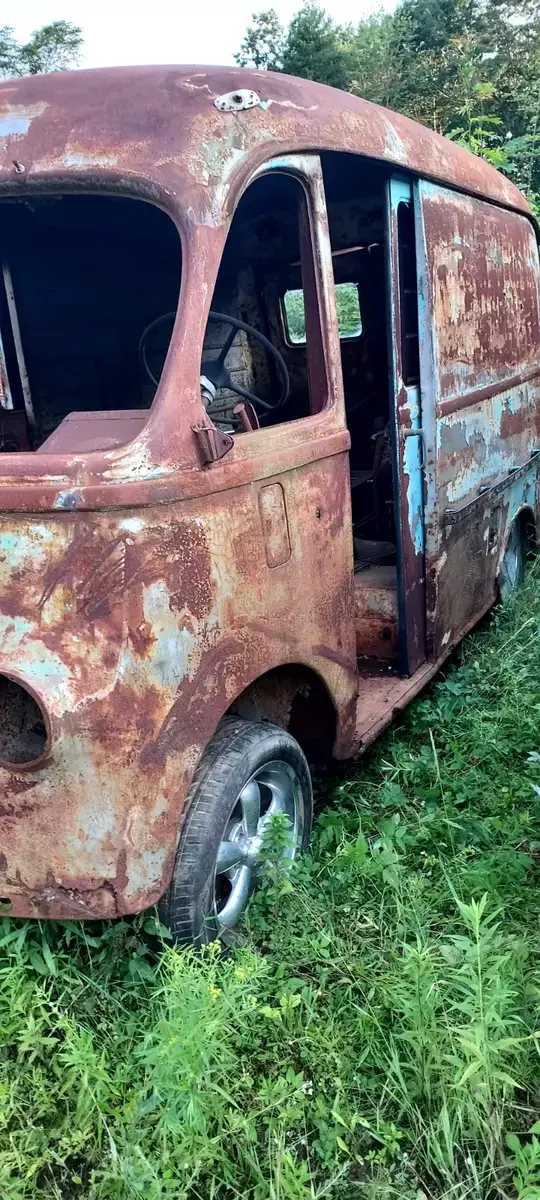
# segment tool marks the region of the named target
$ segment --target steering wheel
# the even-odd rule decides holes
[[[208,321],[231,325],[231,330],[217,358],[203,361],[201,365],[201,375],[206,377],[217,391],[225,389],[231,391],[264,410],[269,412],[284,405],[290,393],[290,381],[287,367],[282,356],[265,335],[249,324],[231,316],[211,310],[208,315]],[[280,394],[275,403],[270,403],[233,381],[225,364],[225,360],[232,346],[238,331],[244,331],[260,343],[275,362],[280,384]],[[141,362],[152,383],[157,386],[159,381],[154,375],[147,361],[147,344],[150,334],[162,324],[175,319],[176,313],[167,313],[157,318],[147,326],[141,337],[139,345],[139,354]],[[228,406],[211,403],[209,407],[209,411]]]

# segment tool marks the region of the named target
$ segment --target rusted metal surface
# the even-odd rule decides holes
[[[2,336],[0,335],[0,407],[5,410],[11,410],[13,407],[11,392],[6,364],[5,354]]]
[[[434,186],[422,185],[424,224],[432,289],[432,311],[437,331],[437,353],[440,402],[477,388],[490,387],[514,373],[538,366],[538,348],[540,341],[538,293],[538,251],[533,227],[522,215],[505,211],[471,197],[457,196]]]
[[[422,362],[434,361],[431,410],[465,388],[492,388],[487,349],[491,326],[496,329],[497,384],[534,367],[533,350],[517,354],[519,338],[539,342],[534,306],[524,281],[539,277],[525,201],[516,189],[484,163],[405,118],[315,84],[265,72],[173,67],[74,73],[12,81],[0,85],[0,196],[95,189],[143,197],[165,208],[180,228],[183,254],[182,291],[171,345],[150,419],[128,445],[71,453],[60,435],[41,454],[3,454],[0,464],[0,673],[25,685],[43,711],[47,742],[40,761],[0,766],[0,895],[11,900],[14,915],[103,916],[135,911],[157,900],[169,881],[181,819],[195,765],[220,719],[231,707],[288,722],[298,696],[320,689],[336,719],[335,755],[345,756],[370,739],[437,668],[435,659],[408,681],[360,679],[357,673],[348,451],[330,249],[321,172],[316,159],[295,152],[346,149],[457,186],[520,211],[523,216],[464,199],[458,219],[435,191],[424,193],[422,217],[429,250],[424,272],[426,314]],[[203,419],[198,375],[208,310],[235,203],[248,182],[272,159],[275,168],[297,171],[310,198],[301,236],[311,279],[312,322],[321,310],[315,411],[305,419],[238,436],[222,461],[202,451],[193,431]],[[496,536],[488,502],[463,531],[440,532],[440,508],[466,499],[491,468],[496,472],[525,454],[538,427],[539,381],[531,375],[490,399],[489,438],[477,403],[440,423],[438,446],[424,469],[438,489],[428,514],[434,648],[440,660],[489,602],[506,523],[525,504],[536,510],[535,477],[523,476],[504,494]],[[408,486],[419,465],[399,439],[417,417],[399,385],[397,435],[408,506],[405,516],[408,599],[422,582],[416,499]],[[511,259],[515,331],[501,313],[507,296],[498,283],[499,259],[492,256],[480,282],[460,268],[454,242],[473,247],[477,269],[489,258],[497,229],[504,262],[508,240],[519,233],[519,261]],[[251,86],[263,102],[245,111],[219,112],[213,101],[239,84]],[[458,300],[471,356],[462,367],[450,305]],[[289,667],[302,669],[301,684],[271,674]],[[416,618],[411,642],[420,646],[424,634]],[[474,558],[491,555],[482,571]],[[478,358],[477,328],[485,359]]]
[[[67,415],[57,427],[35,451],[40,454],[56,454],[69,455],[77,451],[89,452],[97,448],[107,449],[122,445],[130,441],[140,433],[147,418],[147,413],[136,410],[123,409],[118,411],[110,410],[98,412],[79,411]]]
[[[163,893],[172,867],[182,808],[194,766],[221,716],[252,681],[285,661],[304,663],[325,684],[337,705],[343,745],[352,742],[356,687],[354,625],[350,599],[352,574],[346,517],[348,477],[346,456],[342,454],[281,476],[293,553],[286,563],[269,568],[258,486],[237,487],[220,498],[116,513],[72,514],[0,519],[0,667],[33,689],[50,723],[49,749],[42,765],[0,769],[0,895],[12,900],[14,915],[92,916],[135,911]],[[318,579],[312,590],[305,581]]]
[[[357,650],[359,655],[381,659],[392,660],[397,657],[399,638],[396,567],[379,566],[355,574],[355,617]]]
[[[430,451],[431,488],[428,509],[428,621],[431,653],[440,654],[459,631],[494,599],[500,549],[510,522],[521,509],[537,510],[538,463],[530,460],[540,441],[540,319],[538,250],[533,228],[524,216],[421,182],[424,266],[426,282],[424,300],[428,324],[423,335],[430,341],[423,386],[428,372],[432,411],[436,413],[435,441]],[[467,511],[467,520],[448,520],[448,512]],[[497,535],[493,533],[495,507]]]
[[[357,709],[358,757],[387,728],[394,716],[405,708],[437,673],[455,647],[491,607],[492,600],[476,613],[474,618],[447,643],[437,658],[425,663],[410,677],[396,678],[395,674],[390,674],[387,666],[381,664],[382,669],[378,674],[374,674],[371,665],[360,671],[360,688]]]
[[[287,512],[283,486],[278,483],[263,486],[259,491],[259,505],[267,565],[271,568],[280,566],[287,562],[291,555],[291,548],[288,525]]]
[[[540,365],[536,364],[507,378],[501,379],[496,382],[486,386],[473,389],[450,397],[438,403],[436,413],[439,418],[448,416],[467,408],[491,399],[506,392],[510,392],[521,385],[540,377]]]
[[[493,507],[494,502],[497,502],[504,492],[513,487],[529,473],[537,470],[539,464],[538,457],[540,450],[536,450],[527,461],[520,466],[512,466],[505,477],[493,485],[482,487],[476,497],[464,504],[452,509],[447,509],[443,515],[443,521],[446,526],[454,525],[465,521],[473,514],[475,509],[487,504]]]

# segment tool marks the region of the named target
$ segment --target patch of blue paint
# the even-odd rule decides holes
[[[407,494],[407,512],[409,529],[415,553],[420,555],[424,550],[423,490],[422,451],[422,437],[405,438],[403,470],[405,477],[408,477]]]
[[[31,116],[16,115],[7,113],[5,114],[0,114],[0,138],[6,138],[14,136],[22,136],[27,133],[31,123]]]

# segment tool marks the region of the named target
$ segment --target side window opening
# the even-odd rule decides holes
[[[202,352],[201,391],[209,418],[221,429],[236,435],[257,426],[265,427],[301,419],[324,408],[327,401],[326,375],[307,199],[302,184],[294,176],[272,170],[249,185],[234,214],[218,274]],[[302,296],[296,318],[304,353],[293,353],[282,319],[282,296],[288,292]]]
[[[160,313],[176,310],[181,278],[181,249],[179,235],[171,219],[158,208],[142,200],[100,195],[61,194],[44,197],[20,197],[0,200],[0,249],[2,268],[0,284],[0,418],[0,451],[33,450],[45,453],[67,453],[110,448],[131,441],[144,426],[156,389],[141,360],[138,346],[145,329]],[[158,376],[168,350],[172,321],[160,328],[152,346],[150,364],[159,362]]]
[[[339,335],[341,339],[361,337],[362,329],[362,320],[360,310],[358,284],[352,281],[335,284],[335,292]],[[288,289],[283,296],[283,311],[287,341],[294,346],[304,344],[306,340],[305,319],[305,303],[303,289]]]
[[[407,386],[417,385],[420,379],[416,260],[414,221],[414,214],[411,204],[402,200],[398,206],[397,217],[398,235],[400,317],[401,355],[403,383]]]

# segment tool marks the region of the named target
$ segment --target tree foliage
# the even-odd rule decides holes
[[[264,66],[337,86],[403,113],[462,143],[508,173],[534,200],[540,189],[540,0],[401,0],[393,13],[378,12],[353,25],[340,26],[313,0],[307,0],[286,28],[280,26],[275,9],[254,15],[237,59],[243,65]]]
[[[324,11],[315,3],[307,2],[292,19],[284,43],[282,69],[290,74],[313,78],[323,78],[328,84],[340,88],[347,87],[347,69],[341,30]]]
[[[282,65],[282,59],[284,39],[284,32],[275,9],[268,9],[252,15],[253,24],[248,27],[239,51],[234,57],[240,66],[250,66],[258,69],[279,70]]]
[[[13,28],[6,27],[0,28],[0,77],[4,78],[66,70],[76,66],[79,62],[83,43],[82,30],[68,21],[59,20],[51,23],[34,32],[27,43],[21,44],[15,40]]]

